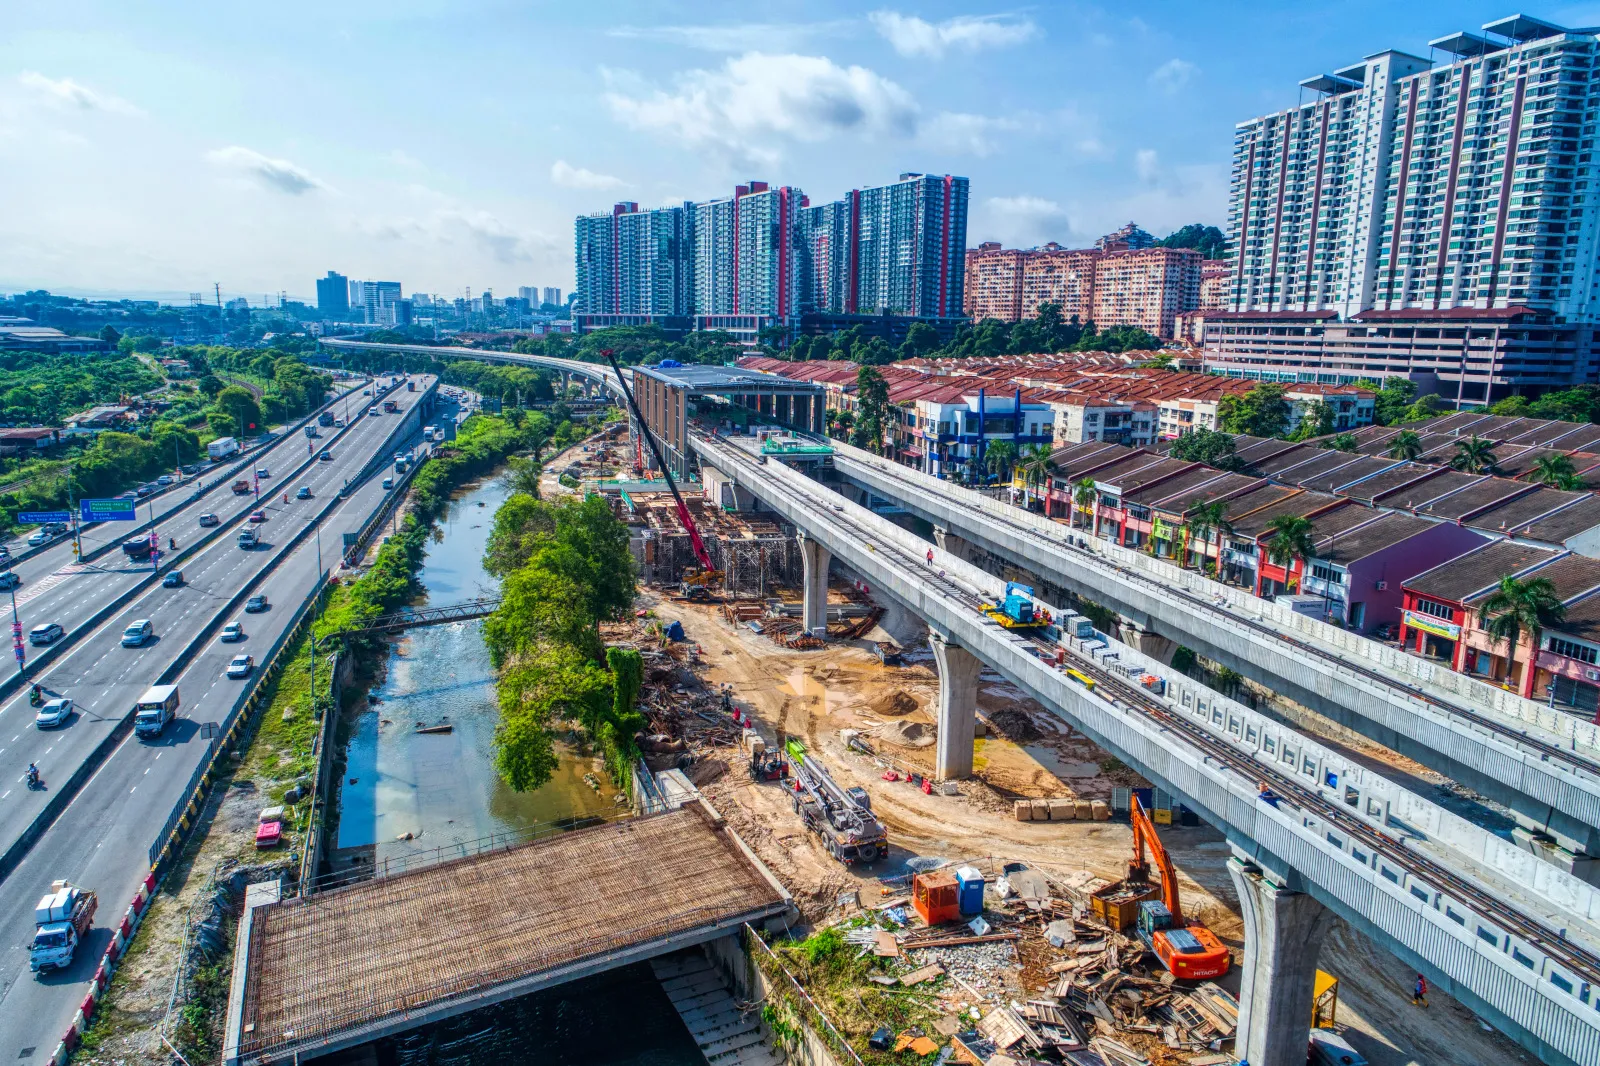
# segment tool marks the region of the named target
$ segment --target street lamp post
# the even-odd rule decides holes
[[[22,634],[22,628],[18,612],[15,594],[15,585],[10,591],[11,612],[13,617],[12,626],[14,645],[14,652],[18,667],[19,675],[26,679],[26,665],[25,646]]]

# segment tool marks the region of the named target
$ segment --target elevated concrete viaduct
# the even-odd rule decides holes
[[[847,480],[935,526],[935,540],[965,559],[974,547],[1039,576],[1045,581],[1114,610],[1143,629],[1176,640],[1307,707],[1467,786],[1512,810],[1524,826],[1548,834],[1573,853],[1567,868],[1600,879],[1600,866],[1589,858],[1600,854],[1600,732],[1593,725],[1384,646],[1115,545],[1109,545],[1039,516],[844,445],[836,445],[835,468]]]
[[[1168,670],[1166,693],[1158,695],[1133,680],[1161,668],[1135,651],[1106,640],[1048,642],[1001,628],[978,611],[979,601],[1001,592],[1000,580],[956,559],[927,565],[922,542],[887,519],[856,506],[780,462],[763,463],[727,438],[696,437],[691,440],[703,463],[714,466],[864,579],[928,620],[941,673],[939,767],[949,777],[966,772],[958,747],[970,752],[977,672],[982,664],[994,669],[1225,833],[1234,848],[1247,912],[1246,991],[1239,1045],[1254,1066],[1300,1066],[1306,1055],[1306,1019],[1323,907],[1333,910],[1548,1063],[1600,1062],[1600,956],[1594,947],[1600,892],[1293,730]],[[1098,683],[1091,691],[1058,668],[1053,649],[1070,651],[1070,664]],[[1263,781],[1277,794],[1267,803],[1258,790]]]

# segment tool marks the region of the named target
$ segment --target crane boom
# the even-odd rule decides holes
[[[1138,797],[1134,796],[1131,802],[1130,819],[1134,833],[1136,854],[1142,863],[1143,849],[1147,847],[1160,875],[1162,902],[1171,914],[1173,927],[1181,930],[1185,925],[1181,910],[1181,904],[1175,868],[1167,855],[1151,821],[1144,811]]]
[[[653,434],[646,423],[615,357],[613,349],[603,349],[601,354],[605,356],[616,375],[630,409],[642,435],[666,481],[675,502],[676,511],[681,522],[689,535],[693,551],[703,571],[709,573],[715,569],[684,499],[676,485]]]

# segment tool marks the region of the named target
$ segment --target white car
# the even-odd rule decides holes
[[[223,642],[236,642],[245,639],[245,634],[241,623],[236,622],[225,625],[222,630],[219,639]]]
[[[56,698],[45,703],[36,714],[36,727],[41,729],[58,727],[62,725],[70,718],[73,708],[73,701],[69,698]]]
[[[30,631],[29,637],[30,643],[36,646],[44,646],[52,643],[64,635],[64,628],[57,623],[49,623],[37,626]]]
[[[252,671],[254,663],[253,656],[248,654],[241,654],[234,657],[230,662],[225,675],[231,679],[240,679],[248,677]]]
[[[27,542],[31,546],[36,547],[48,543],[52,538],[52,534],[43,529],[39,529],[29,536]]]

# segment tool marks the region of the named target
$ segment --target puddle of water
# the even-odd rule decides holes
[[[341,848],[376,844],[378,861],[578,817],[611,812],[616,791],[589,759],[563,749],[554,779],[533,793],[516,793],[506,787],[493,768],[493,734],[499,720],[492,670],[479,621],[415,629],[391,651],[385,683],[373,692],[379,701],[359,714],[348,749],[337,844]],[[495,593],[495,584],[480,565],[496,509],[508,493],[496,478],[473,489],[453,504],[440,523],[441,537],[432,542],[420,579],[428,591],[426,603],[444,605]],[[453,726],[448,734],[418,734],[416,724]],[[602,785],[598,792],[584,781],[584,774],[592,772]]]

